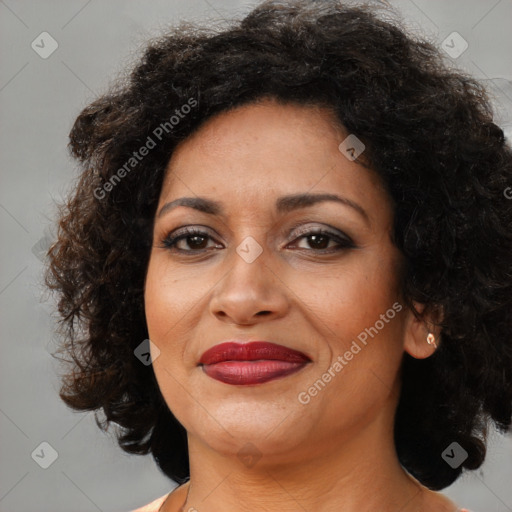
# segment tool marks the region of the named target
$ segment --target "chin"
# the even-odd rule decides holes
[[[214,450],[223,453],[237,453],[247,443],[252,443],[261,451],[267,453],[278,453],[292,450],[307,438],[307,433],[311,429],[304,428],[303,415],[298,411],[294,414],[272,404],[251,406],[250,404],[232,403],[226,403],[226,400],[222,400],[222,404],[217,408],[211,402],[208,408],[208,413],[204,412],[199,419],[198,416],[190,417],[193,421],[189,422],[184,418],[184,426],[193,435],[197,436]],[[296,429],[296,425],[301,425],[301,430]],[[300,435],[303,429],[304,436]]]

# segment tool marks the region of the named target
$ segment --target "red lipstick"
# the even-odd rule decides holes
[[[236,342],[221,343],[204,352],[199,362],[206,374],[212,378],[228,384],[237,385],[249,385],[262,383],[289,375],[296,372],[305,366],[311,359],[301,352],[277,344],[261,341],[240,344]]]

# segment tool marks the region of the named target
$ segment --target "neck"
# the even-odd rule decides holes
[[[324,512],[358,512],[362,510],[378,510],[382,512],[405,512],[422,510],[426,489],[406,473],[400,465],[394,449],[392,424],[384,418],[377,418],[370,425],[341,439],[331,438],[307,447],[309,451],[297,450],[285,460],[281,454],[279,461],[265,455],[250,467],[245,466],[235,454],[221,454],[202,443],[199,439],[189,434],[190,480],[183,510],[242,512],[258,510],[280,511],[314,510]]]

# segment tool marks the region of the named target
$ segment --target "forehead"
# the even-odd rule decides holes
[[[337,147],[350,135],[329,110],[320,107],[289,104],[284,105],[270,100],[255,104],[248,104],[210,118],[191,136],[179,144],[169,161],[160,200],[169,200],[184,195],[211,195],[221,199],[238,198],[240,202],[254,201],[261,202],[278,195],[306,192],[338,192],[370,203],[383,202],[386,193],[376,173],[345,157]]]

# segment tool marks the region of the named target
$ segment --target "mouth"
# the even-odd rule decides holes
[[[301,352],[273,343],[258,341],[244,344],[233,342],[222,343],[211,348],[202,355],[199,364],[209,377],[227,384],[236,385],[250,385],[259,384],[288,376],[304,368],[311,360],[308,356]]]

